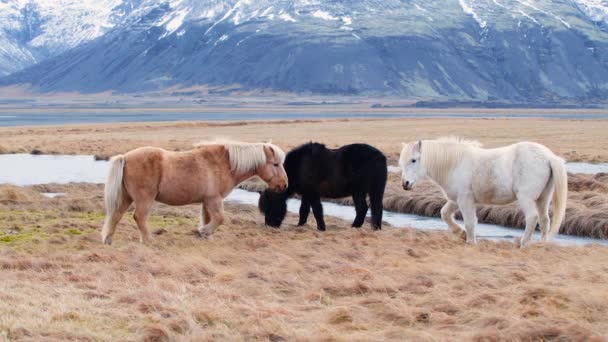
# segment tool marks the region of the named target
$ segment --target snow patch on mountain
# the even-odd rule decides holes
[[[596,22],[601,22],[608,23],[608,0],[576,0],[575,2],[579,9],[592,20]]]
[[[475,2],[475,0],[459,0],[459,3],[463,11],[467,14],[471,15],[479,25],[481,28],[485,28],[487,24],[487,22],[481,18],[479,14],[475,11],[473,7]]]

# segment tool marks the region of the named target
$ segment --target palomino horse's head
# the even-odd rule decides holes
[[[258,203],[258,207],[261,213],[263,213],[265,218],[265,224],[272,227],[276,228],[280,227],[286,215],[287,211],[287,201],[288,195],[286,192],[280,193],[272,192],[267,190],[260,193],[260,197]]]
[[[422,145],[422,141],[418,141],[419,142],[402,143],[403,147],[400,155],[399,164],[402,170],[402,185],[405,190],[411,190],[416,181],[425,177],[426,172],[420,161]]]
[[[264,145],[263,149],[266,156],[266,162],[258,166],[256,173],[259,177],[267,183],[270,190],[277,192],[281,192],[286,190],[288,185],[288,178],[285,170],[283,164],[285,157],[284,152],[278,147],[269,143]]]

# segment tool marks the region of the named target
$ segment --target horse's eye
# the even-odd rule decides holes
[[[280,164],[277,163],[273,164],[275,167],[279,167],[279,165]]]
[[[412,159],[411,161],[412,163],[416,163],[416,159]]]

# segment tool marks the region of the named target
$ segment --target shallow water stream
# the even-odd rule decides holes
[[[53,183],[65,184],[73,182],[84,183],[105,183],[108,167],[108,161],[95,161],[93,156],[83,155],[41,155],[19,154],[0,155],[0,184],[7,183],[22,186]],[[448,226],[440,219],[407,214],[385,211],[382,220],[395,227],[408,227],[425,230],[446,230]],[[523,230],[488,224],[478,224],[476,232],[479,238],[499,240],[511,240],[522,235]],[[354,220],[355,212],[353,207],[324,202],[323,206],[325,215],[333,216],[350,221]],[[553,240],[558,243],[568,245],[582,245],[592,243],[608,245],[608,240],[576,237],[560,234]],[[226,200],[234,202],[252,205],[257,205],[259,195],[255,192],[251,192],[239,189],[235,189]],[[581,170],[576,172],[588,173],[608,172],[608,164],[571,163],[568,171]],[[289,199],[288,204],[288,211],[295,213],[299,212],[300,201],[296,199]],[[315,227],[314,219],[311,215],[308,222]],[[538,240],[540,234],[536,231],[534,239]],[[54,195],[44,194],[49,197]],[[369,225],[365,225],[367,230]]]

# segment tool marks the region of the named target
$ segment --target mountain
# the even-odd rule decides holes
[[[608,0],[358,0],[319,1],[315,0],[207,0],[137,1],[99,0],[90,4],[104,9],[88,16],[95,24],[80,26],[74,23],[61,23],[79,30],[57,30],[47,25],[35,25],[28,39],[17,40],[14,56],[23,53],[24,67],[48,55],[42,62],[0,79],[0,85],[27,83],[46,91],[71,91],[92,92],[105,91],[136,92],[173,86],[238,84],[249,88],[332,94],[390,94],[418,98],[438,98],[532,102],[561,101],[601,101],[608,95]],[[41,22],[40,17],[42,0],[33,0],[31,22]],[[74,32],[74,39],[65,39],[66,44],[57,44],[57,32]]]
[[[9,74],[61,53],[100,36],[112,29],[124,17],[141,2],[128,2],[120,0],[0,0],[0,76]]]

